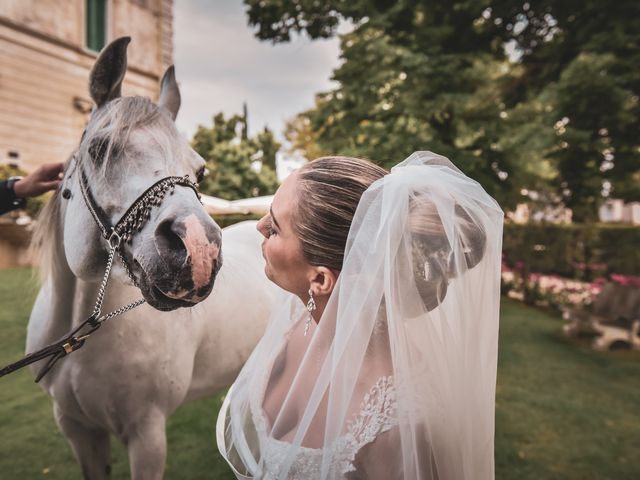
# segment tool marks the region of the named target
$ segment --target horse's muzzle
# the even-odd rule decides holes
[[[221,244],[221,229],[207,216],[201,216],[191,213],[184,217],[163,219],[155,229],[153,240],[156,255],[146,256],[139,263],[142,271],[140,285],[143,295],[150,305],[161,310],[171,310],[181,307],[189,307],[205,299],[211,292],[217,274],[222,265]]]

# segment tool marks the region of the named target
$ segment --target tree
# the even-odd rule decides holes
[[[312,39],[333,36],[341,19],[352,21],[354,30],[341,38],[342,64],[333,74],[340,87],[318,96],[315,108],[303,113],[290,134],[308,140],[304,149],[364,156],[389,167],[414,150],[427,148],[451,157],[462,170],[479,181],[507,209],[521,200],[520,190],[538,190],[549,198],[558,198],[574,210],[574,220],[594,220],[605,191],[627,200],[640,198],[640,149],[638,145],[639,87],[640,2],[625,0],[613,3],[594,0],[543,0],[535,3],[510,0],[403,0],[313,1],[245,0],[250,24],[256,27],[257,38],[286,42],[292,33],[307,33]]]
[[[368,158],[386,167],[394,165],[416,150],[428,149],[450,157],[465,172],[482,183],[485,188],[505,206],[514,206],[520,198],[520,190],[527,172],[503,147],[501,140],[505,135],[506,124],[503,117],[502,90],[509,80],[510,66],[499,44],[494,41],[497,31],[480,27],[476,21],[485,2],[449,2],[444,0],[428,2],[402,1],[395,2],[371,1],[350,2],[330,1],[317,6],[315,2],[295,2],[302,7],[298,9],[290,2],[260,1],[248,0],[249,21],[257,27],[257,36],[285,42],[292,31],[305,31],[314,38],[334,35],[337,19],[346,18],[355,23],[354,30],[341,38],[342,63],[332,76],[340,84],[335,90],[318,95],[315,108],[303,113],[294,130],[299,138],[310,138],[303,130],[310,124],[316,135],[313,143],[306,143],[307,147],[328,153],[350,155]]]
[[[639,89],[640,85],[640,72],[637,67],[640,61],[640,3],[632,0],[605,2],[594,0],[551,0],[521,3],[505,0],[493,1],[492,18],[503,26],[505,41],[511,42],[519,54],[522,73],[516,102],[544,103],[547,110],[544,135],[548,146],[547,154],[553,161],[558,172],[553,185],[574,213],[574,221],[596,221],[598,208],[605,197],[610,195],[630,201],[640,199],[640,143],[636,132],[640,117]]]
[[[310,118],[303,113],[297,115],[286,123],[284,137],[290,143],[289,153],[296,155],[300,155],[308,160],[312,160],[329,154],[329,152],[325,152],[318,146],[318,132],[314,131]]]
[[[275,169],[275,161],[280,145],[275,139],[272,132],[267,128],[253,137],[247,137],[246,109],[243,116],[235,115],[226,120],[222,112],[214,116],[212,127],[199,126],[192,140],[192,146],[205,160],[209,173],[201,183],[200,188],[203,193],[230,200],[271,194],[275,192],[278,184]]]

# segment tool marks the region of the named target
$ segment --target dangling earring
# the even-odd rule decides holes
[[[312,312],[316,310],[316,306],[315,302],[311,288],[308,291],[309,299],[306,305],[306,308],[309,314],[305,324],[304,332],[304,336],[306,336],[308,332],[311,323],[313,319],[312,314]]]

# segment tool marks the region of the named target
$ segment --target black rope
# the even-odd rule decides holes
[[[0,378],[21,368],[44,359],[49,358],[48,362],[41,368],[36,377],[35,382],[37,383],[51,370],[58,360],[77,350],[83,346],[87,338],[101,326],[103,322],[111,318],[111,314],[99,319],[101,300],[104,290],[100,289],[96,312],[58,341],[50,344],[40,350],[31,353],[19,360],[0,369]],[[95,221],[112,248],[110,260],[105,273],[103,289],[108,279],[113,255],[120,246],[121,237],[131,214],[158,185],[170,182],[172,186],[181,185],[189,187],[195,192],[196,196],[200,198],[196,185],[190,181],[187,175],[180,177],[171,176],[158,180],[137,197],[113,228],[111,228],[108,216],[95,200],[88,186],[88,182],[84,170],[80,168],[80,188],[86,204]],[[120,256],[133,282],[136,283],[131,273],[124,255],[120,251]],[[112,234],[117,240],[117,245],[111,245],[111,239]],[[135,302],[127,306],[135,308],[139,303]],[[119,308],[116,314],[122,313]],[[86,331],[80,333],[86,327]]]
[[[15,371],[38,361],[51,357],[47,363],[41,368],[36,377],[35,382],[38,383],[51,369],[59,359],[77,350],[83,346],[87,337],[101,327],[102,322],[98,322],[96,316],[91,316],[59,340],[41,349],[31,353],[19,360],[0,369],[0,378]],[[85,332],[80,335],[81,330],[88,326],[89,328]]]

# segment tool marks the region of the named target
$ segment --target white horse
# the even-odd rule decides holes
[[[124,247],[136,289],[119,259],[115,261],[102,309],[105,313],[144,296],[147,303],[107,322],[87,340],[86,346],[59,361],[39,383],[53,399],[55,420],[71,446],[86,479],[109,478],[111,433],[127,446],[132,479],[157,479],[163,477],[166,455],[165,420],[184,402],[214,393],[231,384],[262,333],[276,292],[264,275],[259,236],[253,222],[221,230],[206,213],[191,188],[177,185],[175,191],[152,209],[149,219]],[[35,240],[40,242],[44,279],[28,324],[27,352],[35,351],[58,339],[90,315],[106,265],[108,246],[81,193],[80,178],[84,173],[92,198],[112,226],[145,189],[163,177],[188,175],[194,180],[205,164],[176,130],[173,122],[181,100],[171,67],[163,78],[159,106],[141,97],[120,97],[120,88],[126,69],[128,37],[115,41],[103,50],[91,73],[90,90],[96,106],[76,153],[68,163],[61,191],[56,193],[42,212]]]

